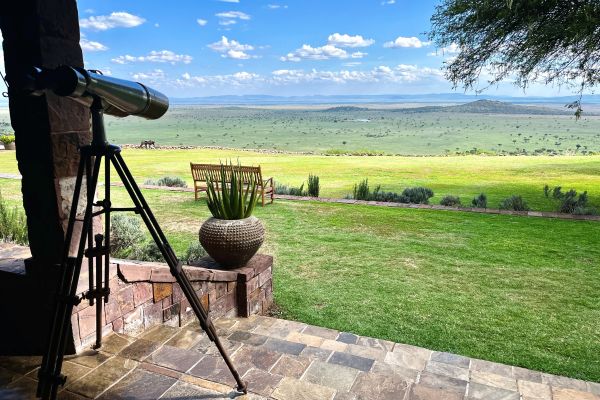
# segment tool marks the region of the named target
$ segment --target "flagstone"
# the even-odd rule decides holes
[[[200,341],[202,336],[206,336],[193,331],[188,329],[182,329],[164,344],[183,349],[189,349]]]
[[[172,386],[178,381],[176,379],[162,375],[157,374],[141,369],[136,369],[102,395],[98,400],[127,400],[133,397],[140,400],[156,400]]]
[[[306,346],[306,345],[276,338],[268,338],[264,344],[261,347],[269,350],[278,352],[283,353],[295,355],[299,355]]]
[[[544,373],[542,376],[542,382],[549,384],[554,387],[564,388],[577,390],[582,391],[587,391],[587,384],[583,381],[566,377],[548,374]]]
[[[252,368],[242,377],[249,385],[248,389],[252,392],[257,393],[264,396],[268,396],[272,393],[283,378],[283,376],[277,374],[271,373],[258,369]]]
[[[341,365],[357,369],[361,371],[366,372],[370,370],[374,362],[374,360],[350,354],[346,353],[338,352],[334,352],[332,356],[326,361],[329,363]]]
[[[358,336],[354,334],[346,332],[340,332],[336,340],[344,343],[351,344],[356,344],[358,341]]]
[[[449,377],[428,372],[422,372],[419,377],[419,384],[429,387],[442,390],[455,392],[464,395],[466,391],[467,385],[467,381],[457,379]]]
[[[308,358],[297,356],[283,355],[271,369],[270,372],[274,374],[278,374],[284,376],[300,379],[300,378],[309,366],[311,364],[311,360]]]
[[[462,356],[445,352],[434,352],[431,356],[431,360],[437,362],[449,364],[464,368],[469,368],[470,362],[470,358]]]
[[[309,382],[339,390],[346,391],[350,390],[359,372],[358,370],[340,365],[326,363],[319,361],[313,361],[301,379]]]
[[[410,382],[414,382],[416,381],[420,371],[413,369],[407,368],[400,366],[377,361],[375,361],[371,370],[371,372],[382,374],[390,374],[399,376],[403,379]]]
[[[308,346],[319,347],[324,341],[324,339],[320,337],[292,331],[286,336],[286,340],[307,345]]]
[[[384,361],[387,353],[386,351],[379,349],[368,347],[352,344],[348,344],[346,351],[351,354],[371,359],[379,361]]]
[[[102,352],[98,352],[93,350],[89,350],[85,352],[65,359],[67,359],[73,362],[87,367],[94,368],[103,363],[107,360],[113,356],[110,354],[106,354]]]
[[[320,337],[327,339],[334,340],[338,337],[339,333],[338,331],[332,329],[308,325],[302,332],[302,333]]]
[[[402,399],[408,390],[409,388],[409,383],[397,376],[360,372],[352,388],[352,391],[357,394],[357,400],[364,400],[375,399],[380,400],[393,400]]]
[[[455,365],[448,364],[440,362],[432,361],[428,361],[425,370],[429,372],[454,378],[467,381],[469,378],[469,370],[466,368],[462,368]]]
[[[161,344],[165,342],[177,334],[179,331],[177,328],[166,325],[159,325],[150,329],[140,336],[143,339]]]
[[[463,400],[463,396],[461,394],[451,391],[447,391],[439,389],[433,388],[419,384],[411,386],[409,394],[407,400]]]
[[[223,393],[203,388],[187,383],[179,381],[165,392],[162,396],[160,400],[170,400],[193,399],[200,399],[223,400],[230,399],[227,393]]]
[[[101,365],[93,370],[82,379],[72,382],[70,385],[68,380],[66,387],[69,391],[91,398],[95,398],[137,366],[138,362],[118,356],[111,358]]]
[[[592,393],[581,391],[575,389],[563,388],[558,388],[552,387],[553,400],[600,400],[600,396],[598,396]]]
[[[242,374],[252,367],[267,371],[268,371],[272,368],[282,355],[281,353],[269,350],[261,347],[247,346],[245,345],[240,348],[232,357],[233,362],[240,366],[238,368]]]
[[[326,361],[330,356],[333,352],[333,351],[325,349],[314,347],[308,346],[300,353],[300,357],[301,356],[314,360]]]
[[[166,367],[181,372],[185,372],[197,363],[205,355],[193,350],[186,350],[175,347],[164,345],[163,347],[149,356],[146,361],[152,363]]]
[[[547,400],[551,400],[552,396],[551,389],[549,385],[536,382],[527,381],[523,380],[518,380],[518,387],[519,391],[524,397],[528,397],[534,399]]]
[[[258,346],[264,344],[268,338],[267,336],[261,335],[243,331],[234,331],[228,338],[229,340],[234,341],[240,342],[251,345]]]
[[[139,361],[142,361],[161,346],[157,342],[151,341],[144,339],[138,339],[126,347],[118,354],[123,357]]]
[[[471,372],[471,382],[473,382],[489,386],[515,391],[517,390],[517,384],[515,379],[493,373],[483,371],[473,370]]]
[[[285,377],[272,394],[272,397],[277,400],[327,400],[332,399],[335,393],[335,390],[331,388],[315,384],[305,381]]]
[[[487,400],[521,400],[518,392],[485,385],[476,383],[471,383],[469,386],[469,390],[468,399]]]
[[[392,351],[394,346],[394,342],[389,341],[381,339],[360,336],[358,340],[357,344],[362,346],[369,347],[386,351]]]

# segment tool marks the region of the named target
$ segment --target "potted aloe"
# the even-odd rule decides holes
[[[11,134],[2,134],[4,135],[0,135],[0,142],[4,145],[4,149],[7,150],[15,150],[15,136]]]
[[[200,243],[211,257],[223,267],[228,268],[245,265],[255,254],[263,243],[264,237],[264,228],[261,222],[252,215],[257,199],[257,188],[255,182],[249,183],[244,182],[241,170],[230,163],[230,165],[222,165],[218,181],[214,181],[207,175],[207,204],[212,216],[202,224],[199,234]]]

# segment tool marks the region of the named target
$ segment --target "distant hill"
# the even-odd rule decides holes
[[[323,110],[325,112],[348,112],[363,111],[367,111],[371,110],[369,108],[352,106],[340,106],[336,107],[333,107]]]
[[[406,108],[393,110],[398,112],[413,113],[446,112],[453,113],[470,113],[493,114],[508,114],[513,115],[517,114],[536,115],[572,115],[574,111],[553,109],[548,107],[519,105],[495,100],[478,100],[464,104],[448,106],[429,106],[406,109]]]

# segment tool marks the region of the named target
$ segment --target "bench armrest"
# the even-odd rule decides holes
[[[268,186],[273,186],[273,179],[271,176],[270,178],[263,180],[263,186],[267,186],[267,185],[270,181],[270,185]]]

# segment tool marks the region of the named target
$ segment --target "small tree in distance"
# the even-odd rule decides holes
[[[443,0],[431,18],[432,26],[429,37],[439,49],[454,49],[458,51],[456,57],[449,59],[445,64],[446,77],[457,87],[462,85],[465,89],[476,89],[482,72],[489,76],[488,85],[494,85],[506,79],[514,79],[515,84],[524,89],[534,82],[541,82],[546,84],[567,85],[577,88],[579,99],[567,106],[574,109],[577,118],[581,115],[581,97],[584,91],[600,83],[600,2],[596,0],[500,0],[496,1],[482,0]]]

